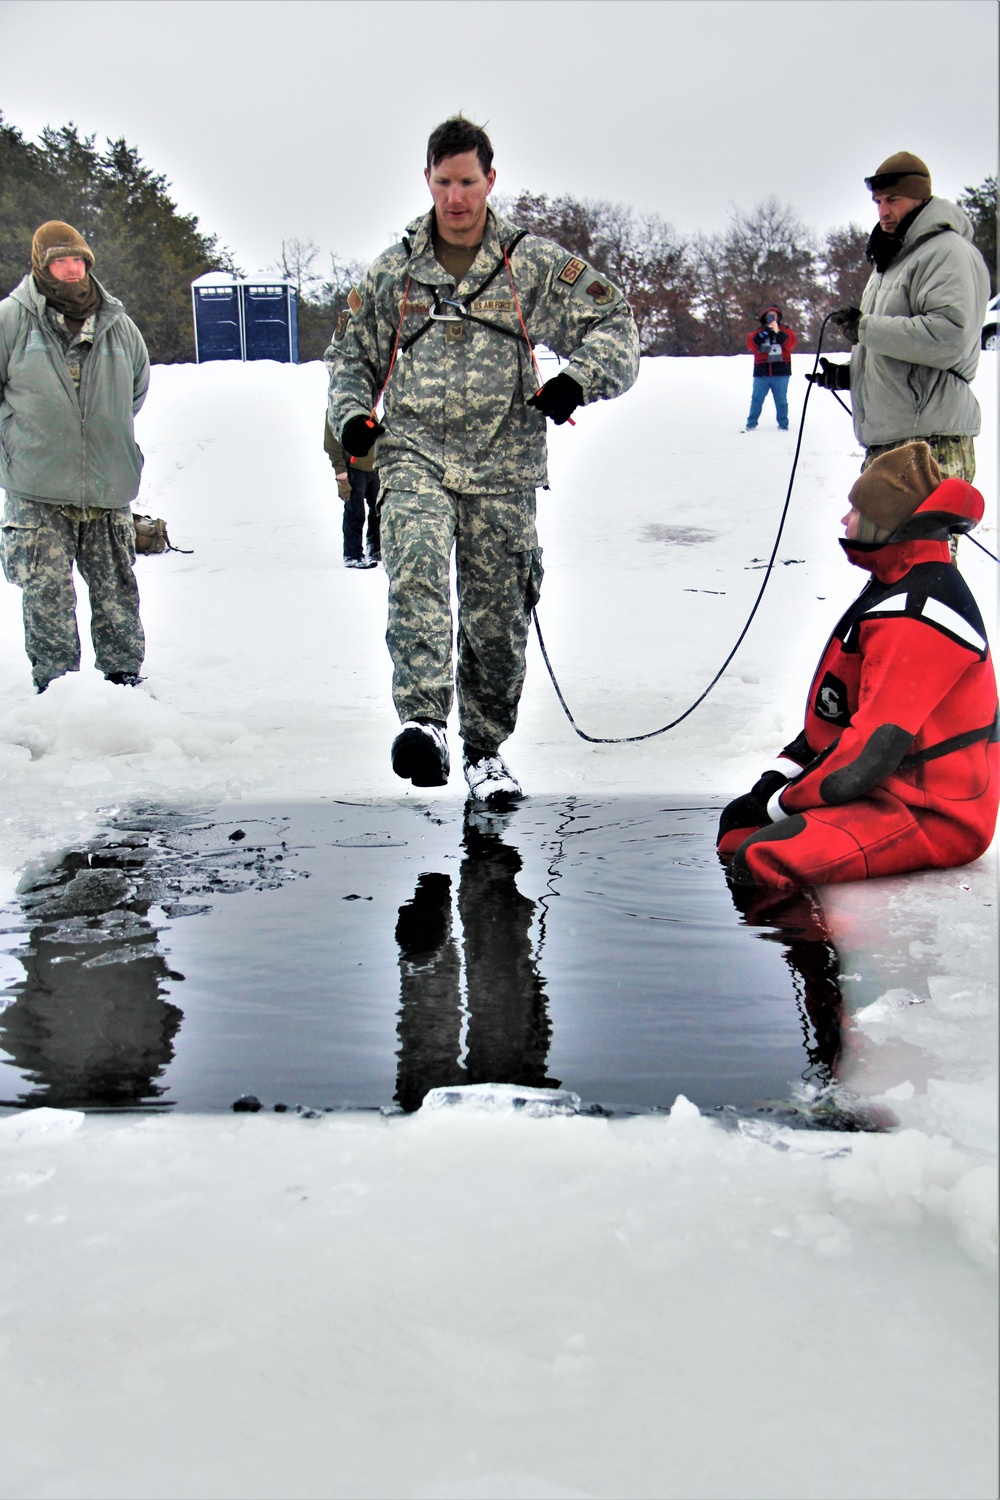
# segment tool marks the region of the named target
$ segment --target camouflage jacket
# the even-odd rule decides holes
[[[342,316],[325,358],[330,372],[329,419],[338,436],[350,418],[370,411],[385,381],[401,320],[399,351],[385,395],[385,435],[378,440],[378,464],[387,485],[405,485],[430,471],[447,489],[470,494],[508,493],[547,484],[545,417],[527,403],[538,387],[502,252],[519,232],[488,210],[484,240],[474,264],[458,287],[433,255],[433,211],[410,224],[403,240],[378,257],[349,299],[351,311]],[[630,309],[621,291],[587,264],[549,240],[527,234],[510,253],[510,268],[529,337],[570,361],[565,371],[582,387],[585,403],[617,396],[634,384],[639,366],[638,337]],[[471,319],[435,322],[430,316],[446,297],[462,301]]]

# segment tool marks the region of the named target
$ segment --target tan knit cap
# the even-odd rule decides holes
[[[44,271],[53,259],[64,257],[78,257],[84,260],[89,269],[94,267],[94,255],[83,237],[70,225],[61,221],[47,221],[36,230],[32,242],[32,269],[36,272]]]
[[[931,177],[926,164],[916,155],[906,152],[897,152],[885,160],[872,176],[864,178],[870,192],[883,191],[892,191],[902,196],[917,199],[929,199],[932,195]]]
[[[849,494],[850,504],[877,530],[871,540],[886,541],[942,483],[943,476],[927,443],[915,442],[889,451],[876,458],[856,481]]]

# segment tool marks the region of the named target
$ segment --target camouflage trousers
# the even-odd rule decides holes
[[[928,444],[944,478],[961,478],[971,483],[975,479],[976,463],[973,437],[969,435],[935,435],[923,438],[907,438],[867,448],[862,468],[862,473],[877,458],[887,452],[917,441],[922,441]]]
[[[137,673],[143,661],[145,642],[139,615],[139,595],[134,573],[134,526],[130,508],[82,511],[74,507],[38,502],[8,494],[0,534],[0,553],[6,580],[22,589],[25,644],[36,688],[65,673],[80,670],[80,643],[76,620],[76,594],[73,579],[74,562],[88,586],[91,612],[91,631],[97,668],[104,673]]]
[[[393,701],[401,721],[420,718],[447,721],[457,685],[460,734],[466,743],[494,752],[513,733],[525,674],[525,650],[532,609],[539,596],[542,568],[535,527],[535,491],[501,495],[460,495],[448,490],[429,474],[414,482],[407,474],[405,487],[390,480],[383,494],[381,517],[382,556],[390,581],[386,640],[393,663]],[[457,669],[453,674],[450,560],[455,549],[458,614]]]
[[[961,478],[970,483],[974,481],[976,470],[974,440],[971,435],[935,435],[919,439],[909,438],[867,448],[861,473],[877,458],[885,453],[914,441],[926,441],[944,478]],[[952,534],[949,543],[952,562],[956,561],[959,537]]]

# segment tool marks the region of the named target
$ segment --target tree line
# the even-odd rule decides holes
[[[858,303],[870,269],[864,255],[870,229],[853,223],[816,236],[790,205],[772,197],[748,209],[732,208],[726,229],[711,235],[682,236],[659,215],[639,213],[626,204],[525,191],[495,200],[498,209],[520,227],[555,240],[621,286],[633,307],[644,355],[704,355],[741,353],[764,305],[775,302],[798,333],[801,347],[814,347],[821,320],[832,308]],[[209,269],[240,273],[230,252],[173,202],[165,175],[154,172],[122,137],[100,148],[73,124],[45,129],[35,144],[0,115],[0,295],[15,286],[28,268],[32,233],[46,219],[63,219],[79,229],[95,252],[97,277],[124,303],[144,334],[154,362],[168,363],[194,360],[190,283]],[[283,241],[273,270],[298,288],[300,359],[320,359],[353,284],[364,274],[364,264],[332,254],[324,258],[314,241],[293,238]],[[989,268],[993,296],[997,278],[997,177],[991,176],[957,197],[973,224],[976,243]],[[831,325],[825,333],[826,348],[847,347]]]
[[[750,209],[732,208],[726,229],[711,235],[682,236],[658,214],[640,214],[624,203],[526,192],[493,200],[499,211],[519,227],[552,239],[584,259],[624,289],[634,313],[643,355],[714,355],[744,352],[745,340],[766,304],[776,303],[798,334],[801,348],[814,348],[823,318],[834,308],[858,304],[871,269],[864,255],[871,228],[852,223],[816,236],[790,205],[771,197]],[[312,241],[284,241],[278,269],[297,284],[308,325],[299,320],[302,358],[321,358],[324,339],[346,303],[347,293],[365,267],[332,256],[329,275],[321,274],[319,249]],[[997,283],[997,177],[990,176],[980,186],[965,188],[957,200],[972,221],[975,241],[989,268],[992,297]],[[849,347],[838,330],[828,324],[823,347],[845,349]]]
[[[98,149],[95,135],[83,136],[73,122],[57,129],[45,127],[38,143],[30,142],[0,114],[0,296],[14,288],[29,269],[32,234],[42,223],[52,219],[68,222],[82,234],[94,252],[96,278],[121,300],[142,332],[154,363],[191,362],[195,357],[191,293],[191,281],[211,269],[236,270],[230,252],[200,228],[196,216],[181,213],[169,193],[167,179],[144,164],[137,149],[121,137]]]

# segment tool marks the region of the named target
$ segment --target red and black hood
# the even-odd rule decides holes
[[[852,564],[870,571],[882,580],[901,575],[917,562],[949,558],[947,543],[950,535],[970,532],[981,520],[985,509],[984,496],[972,485],[961,478],[947,478],[922,502],[910,517],[899,526],[885,542],[865,542],[843,538],[840,543]]]

